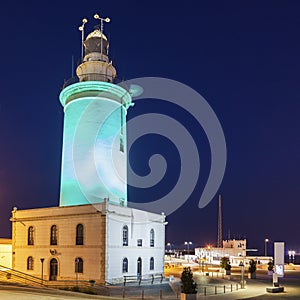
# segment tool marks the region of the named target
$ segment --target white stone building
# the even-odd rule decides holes
[[[163,274],[164,258],[164,248],[165,216],[146,212],[126,207],[122,207],[106,203],[94,205],[87,205],[60,207],[42,208],[23,210],[14,209],[11,220],[13,237],[12,248],[12,268],[27,273],[45,280],[94,280],[99,283],[113,283],[123,281],[124,276],[148,277],[153,274]]]
[[[226,256],[229,257],[232,265],[238,264],[241,261],[239,260],[234,259],[234,257],[241,257],[246,256],[246,239],[242,240],[238,240],[232,239],[234,240],[223,240],[223,247],[221,248],[217,248],[210,246],[208,246],[204,248],[195,248],[195,254],[199,259],[199,260],[208,264],[219,265],[220,265],[220,261],[222,257]]]
[[[267,264],[273,258],[270,256],[251,256],[247,255],[247,247],[246,249],[247,239],[239,240],[232,239],[230,240],[223,240],[223,248],[217,248],[210,246],[203,248],[195,248],[195,254],[199,263],[213,265],[218,266],[220,265],[220,261],[222,257],[228,257],[231,265],[234,266],[239,266],[242,261],[246,267],[251,259],[256,261],[258,265]],[[253,249],[249,249],[249,251],[253,251]]]
[[[0,269],[2,265],[2,267],[11,268],[12,266],[12,240],[10,239],[4,238],[0,238]]]

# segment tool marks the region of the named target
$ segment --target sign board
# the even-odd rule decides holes
[[[275,272],[278,278],[279,277],[284,277],[284,266],[282,265],[275,265]]]
[[[276,273],[278,277],[284,277],[284,242],[275,242],[274,245],[274,257],[275,273]]]

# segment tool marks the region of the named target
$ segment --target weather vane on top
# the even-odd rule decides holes
[[[100,31],[102,36],[101,41],[101,56],[103,52],[103,43],[102,39],[104,34],[103,31],[104,22],[108,22],[106,23],[110,22],[110,18],[108,18],[108,17],[104,19],[105,18],[100,17],[98,14],[95,14],[94,17],[94,19],[99,19],[100,21]]]
[[[86,22],[87,24],[87,20],[85,17],[82,21],[82,24],[79,28],[79,29],[82,33],[81,48],[81,56],[83,61],[83,54],[84,56],[83,51],[84,33],[84,29]]]
[[[103,24],[104,26],[103,22],[108,22],[106,23],[110,22],[110,18],[106,17],[108,18],[103,18],[101,17],[97,14],[95,14],[94,17],[94,19],[99,19],[100,21],[100,30],[103,35]]]

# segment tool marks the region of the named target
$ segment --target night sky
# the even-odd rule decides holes
[[[94,12],[111,18],[111,23],[105,26],[105,32],[110,40],[110,54],[120,78],[128,79],[151,76],[168,78],[184,83],[199,92],[208,102],[216,113],[223,128],[227,144],[228,158],[225,176],[218,192],[223,196],[223,234],[225,238],[229,229],[232,237],[247,237],[249,247],[263,251],[265,237],[273,241],[285,241],[288,249],[300,250],[300,202],[299,165],[300,159],[299,122],[300,104],[300,2],[294,1],[118,1],[108,0],[100,1],[15,1],[1,3],[1,72],[0,125],[1,148],[0,183],[0,237],[10,237],[10,212],[14,206],[23,209],[58,205],[59,195],[63,110],[58,98],[64,80],[72,77],[72,54],[76,63],[80,56],[80,33],[78,29],[83,17],[88,18],[87,32],[91,32],[96,23],[93,19]],[[166,242],[171,242],[176,247],[183,247],[184,241],[191,241],[198,246],[217,242],[217,194],[209,205],[203,209],[198,209],[198,202],[208,177],[211,156],[208,141],[200,125],[186,112],[149,99],[138,103],[128,113],[128,119],[143,113],[157,112],[174,116],[188,128],[197,144],[201,161],[201,173],[196,187],[189,200],[178,210],[169,216],[166,232]],[[149,171],[147,164],[149,157],[157,152],[163,154],[169,164],[167,176],[161,184],[147,191],[129,188],[129,201],[138,201],[157,197],[173,188],[180,167],[177,150],[168,140],[157,136],[145,136],[135,144],[130,155],[130,161],[138,174],[145,175]]]

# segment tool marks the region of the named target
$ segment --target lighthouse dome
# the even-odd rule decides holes
[[[95,30],[88,35],[86,39],[87,40],[91,38],[104,38],[102,39],[107,40],[107,37],[98,29]]]
[[[104,55],[108,56],[108,50],[109,44],[106,36],[98,29],[95,30],[89,34],[84,42],[85,51],[85,55],[87,55],[91,53],[100,53]]]

